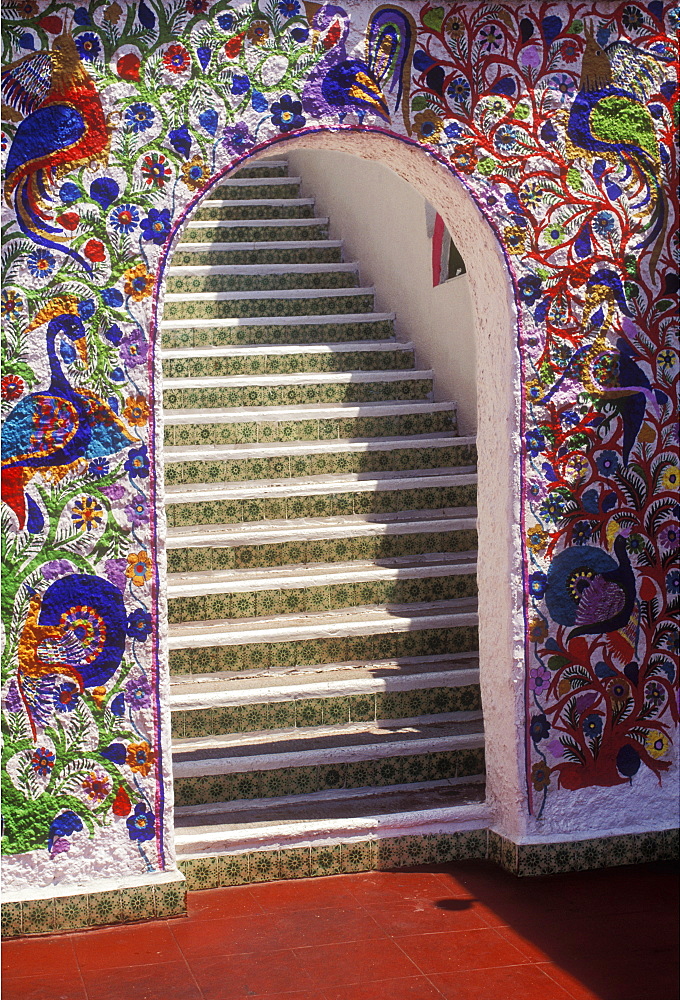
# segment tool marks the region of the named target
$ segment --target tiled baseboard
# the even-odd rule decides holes
[[[424,834],[338,844],[287,848],[189,859],[179,862],[180,875],[173,881],[101,891],[2,903],[2,934],[4,938],[87,929],[105,925],[181,916],[186,913],[186,891],[190,891],[286,879],[315,877],[378,870],[388,870],[417,865],[487,858],[517,876],[543,875],[665,860],[678,859],[679,833],[677,829],[555,843],[516,844],[491,830],[481,829],[448,834]]]

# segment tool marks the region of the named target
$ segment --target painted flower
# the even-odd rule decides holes
[[[0,393],[3,400],[8,401],[12,401],[20,398],[24,391],[25,386],[23,381],[18,375],[5,375],[0,382]]]
[[[680,569],[675,568],[669,571],[666,576],[666,583],[667,589],[670,594],[676,594],[680,593]]]
[[[130,449],[126,460],[124,464],[125,469],[131,478],[147,478],[149,474],[149,460],[146,446],[141,446],[140,448]]]
[[[144,675],[138,677],[129,679],[126,685],[126,693],[127,699],[131,707],[138,710],[149,706],[151,702],[151,698],[152,690]]]
[[[564,63],[569,64],[576,62],[580,57],[580,48],[576,41],[568,38],[567,40],[563,41],[560,47],[560,52],[561,58]]]
[[[148,422],[149,414],[149,409],[145,396],[137,396],[135,397],[129,397],[126,401],[125,407],[123,411],[123,415],[128,422],[134,426],[144,426]]]
[[[627,701],[631,693],[630,685],[626,679],[622,678],[615,678],[609,686],[608,691],[610,700],[615,704]]]
[[[103,507],[93,497],[82,497],[74,503],[72,511],[71,518],[75,528],[90,531],[95,527],[101,525],[103,520]]]
[[[529,592],[534,599],[539,599],[543,597],[547,580],[546,574],[541,571],[537,571],[529,575]]]
[[[88,240],[83,249],[84,256],[93,262],[103,262],[106,258],[105,246],[100,240],[94,239]]]
[[[582,720],[582,725],[584,734],[592,738],[596,738],[601,734],[603,727],[603,722],[601,716],[597,714],[591,713]]]
[[[257,45],[264,45],[269,37],[269,26],[267,22],[262,20],[257,20],[252,22],[246,34],[248,40]]]
[[[611,476],[616,472],[619,466],[619,457],[616,452],[609,450],[604,450],[596,459],[596,464],[599,471],[603,476]]]
[[[300,101],[294,101],[290,95],[284,94],[279,100],[271,105],[271,122],[283,133],[287,133],[293,130],[301,128],[305,125],[306,120],[302,114],[302,105]]]
[[[563,240],[564,236],[564,231],[561,225],[557,223],[552,223],[543,230],[542,234],[548,244],[555,246]]]
[[[140,641],[145,641],[152,630],[151,616],[145,609],[137,608],[128,616],[127,627],[127,631],[128,635]]]
[[[431,109],[427,109],[415,115],[414,120],[414,127],[419,141],[423,143],[437,144],[442,141],[443,136],[444,124],[443,120]]]
[[[128,129],[136,134],[149,129],[154,125],[155,114],[150,104],[143,102],[136,102],[128,107],[125,113],[125,119]]]
[[[544,641],[547,637],[548,633],[548,628],[547,623],[543,618],[536,616],[531,619],[529,625],[529,640],[536,643]]]
[[[532,766],[531,778],[533,786],[536,791],[541,791],[549,787],[551,780],[550,769],[546,763],[539,761]]]
[[[660,531],[658,535],[658,540],[660,545],[664,550],[671,551],[675,549],[680,542],[680,525],[676,522],[672,522],[665,525]]]
[[[551,726],[544,713],[531,717],[529,730],[532,742],[537,743],[549,737]]]
[[[657,709],[665,700],[665,692],[663,687],[657,682],[653,680],[645,689],[645,698]]]
[[[143,842],[153,839],[155,835],[155,818],[153,813],[145,809],[144,803],[138,803],[135,807],[134,812],[126,821],[130,838],[132,841]]]
[[[615,217],[611,212],[600,212],[593,218],[592,225],[593,230],[601,237],[613,238],[617,233],[618,229]]]
[[[31,760],[31,766],[38,774],[44,777],[48,776],[54,766],[56,758],[55,754],[43,747],[34,750]]]
[[[127,556],[127,561],[128,565],[125,571],[126,577],[130,579],[133,584],[138,587],[142,586],[151,578],[152,572],[152,564],[150,559],[146,552],[141,552],[137,553],[132,553]]]
[[[469,101],[471,94],[471,90],[469,82],[465,77],[460,76],[454,78],[449,84],[446,92],[449,98],[461,106],[466,107]]]
[[[535,525],[527,531],[527,543],[532,552],[539,554],[545,550],[551,536],[539,525]]]
[[[139,773],[143,776],[147,776],[152,767],[155,760],[155,755],[147,741],[137,744],[130,744],[127,749],[126,764],[135,772]]]
[[[538,429],[533,429],[526,434],[525,439],[527,450],[532,457],[537,457],[539,453],[545,449],[546,445],[545,439]]]
[[[565,502],[563,497],[558,494],[550,494],[542,503],[540,509],[540,515],[546,520],[556,523],[560,521],[564,516]]]
[[[467,174],[473,173],[478,162],[477,157],[472,150],[460,145],[456,145],[451,156],[451,163],[460,171]]]
[[[124,273],[124,278],[125,282],[124,287],[126,295],[131,296],[134,301],[140,301],[152,294],[154,281],[154,275],[148,272],[146,267],[142,262]]]
[[[575,544],[580,545],[586,544],[590,540],[592,533],[592,527],[590,523],[585,521],[582,521],[575,524],[572,531],[572,540]]]
[[[567,74],[561,73],[551,78],[550,83],[553,89],[560,94],[560,100],[564,102],[572,98],[576,89],[574,79]]]
[[[296,0],[279,0],[278,5],[278,10],[284,17],[288,18],[293,17],[300,13],[300,3]]]
[[[109,216],[109,221],[116,231],[127,234],[131,233],[137,227],[140,217],[139,212],[136,206],[129,204],[124,204],[115,209]]]
[[[12,290],[3,290],[0,294],[0,314],[7,316],[17,315],[23,308],[24,304],[23,300],[19,294]]]
[[[458,16],[454,16],[449,22],[447,26],[447,32],[452,39],[456,40],[462,36],[465,32],[465,26],[463,21]]]
[[[97,458],[90,461],[88,468],[88,474],[94,478],[101,478],[109,473],[109,469],[107,460],[103,458]]]
[[[250,133],[248,126],[243,121],[231,126],[224,128],[222,142],[224,146],[229,152],[238,153],[245,151],[253,144],[254,140]]]
[[[664,489],[675,493],[680,485],[680,469],[676,466],[669,466],[664,471],[661,477],[661,484]]]
[[[129,368],[133,368],[143,364],[146,360],[148,352],[149,346],[142,331],[136,328],[125,338],[120,349],[121,357]]]
[[[665,349],[658,353],[657,359],[659,366],[663,369],[674,367],[678,360],[678,355],[673,349]]]
[[[138,495],[133,498],[132,502],[125,507],[125,512],[130,522],[133,527],[138,527],[149,519],[149,511],[147,499],[143,495]]]
[[[495,25],[489,25],[479,32],[479,36],[480,49],[490,52],[494,50],[499,49],[504,38]]]
[[[178,74],[183,72],[191,66],[191,58],[186,48],[180,44],[172,44],[166,51],[163,57],[163,63],[166,69],[174,74]]]
[[[166,208],[159,210],[151,207],[148,217],[142,220],[140,224],[140,228],[146,241],[151,241],[157,245],[162,245],[165,241],[170,232],[171,226],[170,209]]]
[[[645,741],[645,748],[650,755],[655,758],[662,758],[668,751],[670,746],[670,742],[667,736],[662,732],[658,730],[650,730],[647,735]]]
[[[56,710],[62,712],[73,711],[79,700],[80,694],[78,686],[71,681],[60,679],[54,691],[53,699]]]
[[[191,15],[197,15],[206,13],[209,8],[209,4],[208,0],[186,0],[186,10]]]
[[[48,850],[52,851],[54,843],[57,838],[68,836],[83,829],[83,823],[81,819],[75,812],[68,810],[55,817],[50,825],[47,844]]]
[[[85,61],[92,61],[97,58],[101,51],[101,46],[99,38],[92,32],[86,32],[78,35],[75,39],[75,44],[81,59]]]
[[[636,6],[631,5],[624,8],[622,16],[622,22],[627,29],[633,31],[640,31],[644,26],[644,18],[640,9]]]
[[[87,774],[81,785],[83,791],[93,803],[98,803],[107,798],[111,791],[111,785],[108,776],[92,771]]]
[[[519,255],[525,253],[527,234],[525,228],[521,226],[515,225],[506,227],[503,232],[503,236],[506,248],[511,255]]]
[[[543,664],[539,664],[530,670],[530,688],[539,693],[547,690],[550,682],[550,673]]]
[[[27,257],[27,266],[31,274],[35,277],[49,277],[55,269],[56,265],[56,259],[53,254],[47,251],[35,250]]]
[[[162,188],[171,175],[172,171],[164,155],[158,154],[150,154],[145,157],[141,169],[142,176],[145,180],[147,184]]]
[[[199,155],[195,155],[193,158],[182,166],[182,179],[189,189],[193,191],[198,190],[210,178],[210,172]]]

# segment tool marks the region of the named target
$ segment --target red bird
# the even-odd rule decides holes
[[[8,66],[2,75],[3,102],[26,116],[19,124],[10,149],[5,170],[4,196],[8,204],[14,203],[19,227],[35,244],[64,252],[90,272],[92,267],[74,250],[63,245],[66,238],[61,230],[51,225],[52,218],[46,204],[50,200],[49,189],[62,177],[76,167],[97,162],[107,165],[112,132],[103,110],[100,97],[90,76],[83,67],[73,37],[65,32],[55,39],[52,51],[32,54]]]

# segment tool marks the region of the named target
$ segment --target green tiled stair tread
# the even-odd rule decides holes
[[[376,342],[376,349],[357,345],[356,349],[342,350],[336,349],[341,345],[332,345],[326,350],[318,349],[326,345],[310,345],[295,352],[286,349],[284,344],[278,351],[271,346],[252,349],[232,347],[174,350],[166,350],[163,355],[163,373],[165,378],[192,377],[222,377],[231,375],[268,374],[292,374],[304,372],[334,372],[372,370],[412,369],[416,366],[412,346],[401,347],[390,342],[384,343]]]
[[[288,177],[288,165],[287,161],[271,160],[266,160],[261,162],[252,162],[247,166],[238,169],[234,174],[230,175],[230,179],[239,179],[267,177]]]
[[[327,221],[301,220],[301,224],[295,225],[292,219],[278,221],[272,220],[245,220],[238,221],[234,224],[228,223],[221,225],[210,223],[203,224],[197,223],[188,225],[184,232],[180,245],[193,242],[212,243],[294,241],[328,240],[328,225]]]
[[[185,387],[183,379],[178,387],[173,387],[173,380],[166,380],[163,398],[165,407],[172,409],[204,409],[231,407],[300,405],[320,403],[348,403],[427,399],[432,395],[432,378],[403,378],[398,381],[389,380],[376,374],[374,380],[348,381],[322,381],[304,384],[285,383],[277,385],[246,385],[222,384]]]
[[[235,320],[222,323],[162,323],[163,346],[167,349],[177,349],[258,345],[298,345],[303,346],[327,343],[344,343],[368,340],[380,341],[393,336],[393,316],[368,314],[360,320],[350,317],[339,316],[322,318],[312,317],[303,322],[299,316],[296,323],[256,322],[247,319]]]
[[[164,314],[165,320],[253,317],[257,318],[307,315],[350,314],[371,312],[373,308],[373,292],[350,289],[347,294],[341,294],[342,288],[329,290],[338,294],[324,295],[325,288],[315,290],[318,294],[308,297],[295,296],[291,288],[288,296],[277,296],[276,292],[270,292],[267,297],[249,298],[245,297],[248,293],[244,292],[242,298],[217,299],[198,299],[198,295],[239,294],[235,293],[197,293],[192,297],[175,301],[166,295]]]
[[[172,738],[208,736],[326,725],[343,724],[366,719],[367,715],[377,720],[414,719],[418,717],[481,710],[481,702],[478,684],[451,688],[436,688],[340,696],[299,698],[273,702],[214,707],[204,709],[172,711]]]
[[[385,514],[407,511],[440,509],[444,511],[476,505],[477,483],[441,486],[424,484],[411,488],[382,489],[368,492],[351,490],[325,493],[321,495],[299,495],[267,498],[267,497],[193,499],[189,502],[177,501],[170,490],[166,495],[168,525],[173,526],[220,524],[280,519],[295,519],[309,517]]]
[[[275,290],[313,288],[317,289],[336,288],[345,288],[359,285],[358,273],[350,270],[277,273],[265,275],[235,275],[216,273],[201,275],[176,275],[169,273],[167,283],[167,292],[190,295],[201,292]]]
[[[179,244],[172,258],[173,266],[191,266],[275,264],[336,263],[342,262],[342,249],[340,241],[316,241],[310,242],[294,241],[261,241],[257,244],[225,244],[222,240],[212,244],[201,243],[197,245]]]
[[[475,624],[424,629],[415,631],[382,632],[378,629],[374,634],[305,639],[218,645],[203,645],[199,647],[171,648],[169,653],[170,671],[173,675],[255,670],[375,660],[391,657],[433,656],[466,652],[475,653],[478,647],[478,633]]]
[[[247,200],[241,202],[229,201],[225,203],[218,201],[211,202],[206,200],[201,208],[197,210],[193,217],[196,221],[216,220],[290,218],[310,218],[315,217],[314,203],[312,199],[295,199],[291,198],[281,199],[268,198]]]
[[[261,178],[231,178],[219,186],[213,187],[210,192],[210,198],[216,200],[232,200],[236,201],[260,199],[270,199],[299,198],[300,178],[295,177],[275,178],[259,177]]]
[[[239,411],[240,420],[209,420],[211,414],[203,411],[194,421],[178,420],[176,416],[166,414],[164,430],[164,443],[166,447],[184,447],[190,445],[212,445],[307,441],[322,441],[378,437],[384,437],[389,433],[399,437],[440,433],[456,433],[457,427],[455,409],[417,412],[415,407],[421,405],[417,401],[411,413],[363,416],[326,415],[315,419],[308,411],[298,419],[289,410],[289,419],[252,419],[243,423],[243,411]]]
[[[173,573],[213,570],[284,566],[305,563],[317,564],[343,562],[354,559],[385,559],[429,553],[473,551],[477,546],[477,531],[473,529],[401,534],[384,534],[367,537],[293,541],[263,544],[252,544],[171,548],[167,550],[168,572]]]

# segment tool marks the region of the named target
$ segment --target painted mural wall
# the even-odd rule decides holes
[[[673,785],[677,639],[672,617],[679,601],[676,390],[678,217],[676,186],[678,92],[675,49],[680,11],[665,3],[410,3],[196,0],[70,3],[9,0],[3,7],[3,377],[3,537],[5,541],[3,695],[4,848],[8,884],[72,881],[171,868],[169,731],[164,718],[164,578],[160,398],[156,337],[165,260],[187,213],[220,174],[253,151],[311,129],[381,131],[420,148],[457,174],[495,230],[514,284],[523,375],[522,533],[526,596],[525,686],[526,810],[548,821],[577,790],[636,786],[643,774]]]

